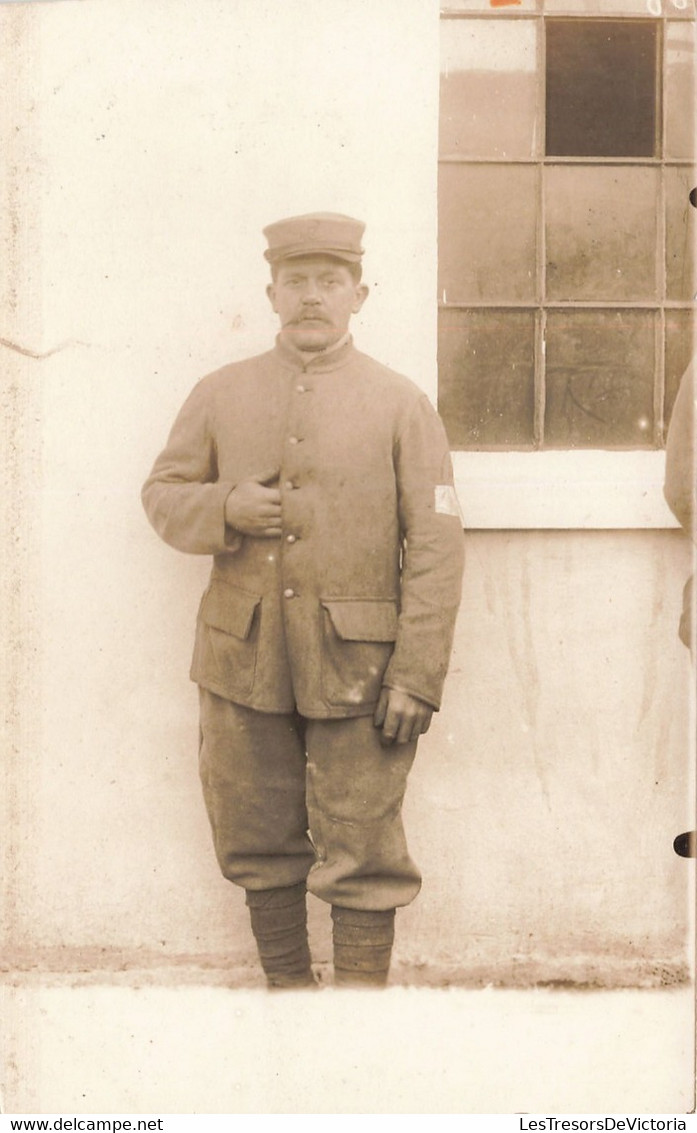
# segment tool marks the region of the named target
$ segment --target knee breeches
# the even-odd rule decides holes
[[[217,857],[224,876],[249,890],[291,886],[306,878],[308,890],[329,903],[355,909],[387,909],[408,904],[419,892],[421,877],[407,850],[401,812],[407,777],[415,756],[416,742],[383,747],[371,717],[324,720],[305,719],[295,715],[269,715],[240,706],[200,688],[201,720],[200,774]]]

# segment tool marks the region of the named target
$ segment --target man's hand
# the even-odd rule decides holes
[[[374,716],[374,724],[376,728],[382,729],[381,742],[385,747],[395,743],[404,743],[415,740],[429,728],[434,708],[408,693],[383,686]]]
[[[281,495],[279,488],[267,486],[278,480],[278,469],[242,481],[229,493],[225,505],[225,522],[237,531],[249,536],[265,538],[280,538],[282,528]]]

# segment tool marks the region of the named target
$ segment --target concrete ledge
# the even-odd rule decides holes
[[[679,526],[663,499],[665,451],[570,450],[534,452],[454,452],[453,457],[456,486],[466,529],[665,529]]]
[[[688,986],[691,980],[690,964],[682,957],[647,958],[580,954],[570,959],[544,955],[512,956],[508,962],[441,957],[424,961],[394,958],[389,982],[393,987],[478,989],[489,987],[519,989],[542,987],[570,989],[652,989]],[[136,987],[208,986],[235,989],[264,989],[264,981],[256,965],[211,954],[163,956],[112,950],[57,950],[48,949],[5,956],[0,963],[0,980],[10,986],[91,986],[95,984]],[[313,965],[321,986],[327,987],[332,985],[332,964],[322,960]]]

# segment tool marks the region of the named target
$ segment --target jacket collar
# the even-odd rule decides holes
[[[279,334],[276,339],[274,353],[282,360],[285,365],[290,365],[294,369],[298,369],[316,373],[327,372],[341,368],[349,362],[355,353],[355,349],[351,335],[343,344],[334,349],[330,349],[313,355],[307,352],[302,352],[286,341]]]

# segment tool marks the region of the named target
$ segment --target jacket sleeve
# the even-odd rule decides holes
[[[181,551],[198,554],[216,554],[236,551],[243,537],[226,526],[224,512],[226,499],[235,484],[218,480],[217,456],[215,438],[210,419],[210,393],[205,380],[195,387],[179,413],[164,449],[157,459],[142,491],[142,501],[149,520],[155,530],[166,543]]]
[[[448,443],[442,422],[425,395],[415,405],[399,436],[395,449],[395,465],[400,523],[403,537],[403,556],[398,633],[394,651],[384,678],[384,685],[408,692],[438,709],[449,661],[460,596],[464,556],[463,524],[453,484],[453,475]]]
[[[695,493],[695,389],[693,361],[683,375],[672,413],[666,444],[666,465],[664,493],[668,505],[687,533],[694,539]]]

